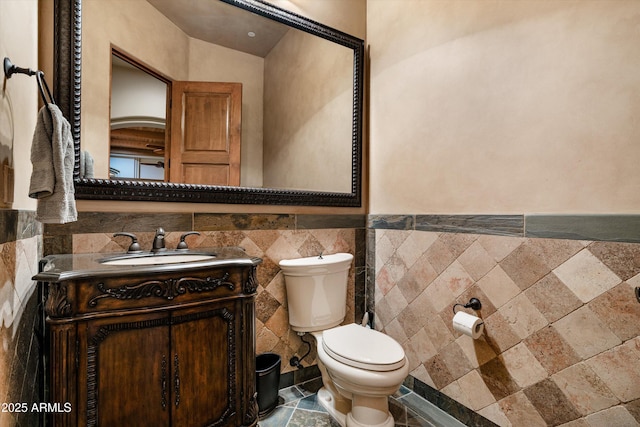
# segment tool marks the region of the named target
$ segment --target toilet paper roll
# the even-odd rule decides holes
[[[476,316],[467,313],[462,311],[458,311],[453,318],[453,326],[454,330],[471,337],[475,339],[479,338],[482,334],[484,326],[483,320]]]

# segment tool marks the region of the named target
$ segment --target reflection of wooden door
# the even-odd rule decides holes
[[[177,82],[172,83],[170,182],[178,183],[240,186],[241,103],[242,95],[242,85],[237,83],[191,82]]]

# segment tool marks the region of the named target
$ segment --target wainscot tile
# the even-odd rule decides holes
[[[296,228],[301,229],[337,228],[347,228],[364,229],[366,226],[366,217],[363,215],[297,215],[296,220]]]
[[[525,215],[525,236],[530,237],[544,237],[560,239],[593,240],[628,242],[640,242],[640,215]]]
[[[563,370],[553,375],[551,378],[558,386],[572,403],[582,416],[610,407],[620,402],[607,386],[591,367],[584,363],[578,363]]]
[[[295,215],[285,214],[223,214],[201,213],[195,213],[193,226],[195,230],[202,231],[242,230],[293,230],[295,227]]]
[[[545,379],[525,389],[524,393],[548,425],[556,426],[573,420],[579,417],[579,413],[554,382],[550,379]]]
[[[593,300],[587,305],[623,342],[640,335],[640,305],[635,297],[633,288],[624,282]]]
[[[580,358],[556,330],[551,325],[538,331],[526,339],[525,343],[527,347],[549,374],[553,374],[574,364],[580,362]]]
[[[415,229],[415,216],[411,215],[369,215],[368,220],[368,228],[377,229],[411,230]]]
[[[104,212],[80,212],[78,215],[78,221],[66,224],[46,224],[45,229],[45,235],[57,235],[80,234],[89,232],[96,233],[111,233],[119,231],[136,232],[153,232],[159,227],[163,228],[167,231],[187,231],[192,230],[192,214],[188,213],[126,213]]]
[[[451,216],[445,215],[417,215],[416,220],[415,229],[423,231],[436,231],[458,233],[467,233],[486,234],[508,236],[523,236],[524,222],[524,217],[521,215],[455,215]]]

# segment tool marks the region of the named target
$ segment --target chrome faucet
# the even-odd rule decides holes
[[[165,232],[163,228],[159,227],[156,231],[156,233],[153,242],[152,248],[152,252],[157,252],[166,250],[165,241]]]

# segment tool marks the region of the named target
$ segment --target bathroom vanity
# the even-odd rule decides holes
[[[42,260],[40,273],[34,277],[45,289],[46,339],[48,350],[45,365],[48,377],[48,401],[61,409],[47,414],[47,426],[147,426],[152,427],[256,426],[258,411],[255,390],[255,295],[257,287],[256,269],[261,260],[249,256],[239,248],[216,248],[198,251],[192,262],[186,252],[164,258],[154,255],[150,262],[138,262],[144,257],[124,255],[107,259],[107,254],[51,255]]]

